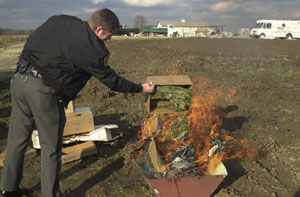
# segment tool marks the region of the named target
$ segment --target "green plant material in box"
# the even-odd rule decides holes
[[[179,86],[167,86],[169,85],[163,86],[157,86],[156,89],[155,93],[151,95],[151,101],[150,103],[151,109],[161,108],[165,108],[173,110],[177,112],[180,111],[184,111],[188,110],[191,104],[192,96],[192,90]]]

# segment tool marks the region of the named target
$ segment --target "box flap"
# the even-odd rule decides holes
[[[146,82],[151,82],[155,85],[190,85],[192,86],[193,84],[189,77],[186,75],[176,75],[172,76],[172,75],[170,76],[148,76],[146,80]]]
[[[167,168],[166,167],[163,163],[157,151],[156,144],[154,139],[152,136],[151,140],[150,147],[149,145],[148,151],[153,165],[156,171],[156,172],[161,173],[165,172]]]

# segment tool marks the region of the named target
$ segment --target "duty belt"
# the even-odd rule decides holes
[[[33,67],[32,66],[29,61],[25,60],[26,59],[21,59],[18,63],[17,65],[16,72],[19,72],[21,74],[28,73],[34,76],[35,77],[42,78],[41,74]]]

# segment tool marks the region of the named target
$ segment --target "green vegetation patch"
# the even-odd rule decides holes
[[[154,94],[152,94],[150,103],[151,109],[152,110],[156,109],[157,108],[166,108],[175,111],[179,112],[180,111],[184,111],[188,110],[191,104],[192,96],[192,90],[179,86],[171,86],[165,85],[167,86],[157,86]]]

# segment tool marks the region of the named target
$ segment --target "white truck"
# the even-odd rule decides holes
[[[256,23],[256,27],[252,29],[250,33],[251,37],[269,39],[281,38],[290,39],[300,39],[300,20],[296,21],[297,20],[257,20]]]
[[[169,24],[168,23],[167,28],[168,34],[167,32],[168,37],[176,37],[180,36],[178,32],[179,31],[175,29],[173,24]]]

